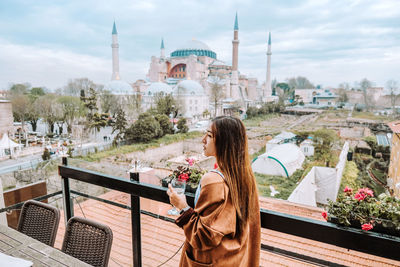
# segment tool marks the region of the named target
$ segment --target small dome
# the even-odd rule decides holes
[[[104,85],[104,90],[107,90],[111,92],[112,94],[117,95],[131,95],[133,94],[133,90],[132,86],[128,83],[124,81],[120,80],[113,80]]]
[[[171,87],[165,83],[159,82],[154,82],[148,87],[145,94],[151,96],[152,96],[158,93],[163,93],[164,95],[172,93],[173,91]]]
[[[211,50],[209,46],[202,42],[198,40],[189,40],[191,41],[187,42],[179,48],[176,50],[188,50],[192,49],[205,50]]]
[[[175,86],[174,90],[174,94],[179,95],[192,95],[201,96],[205,94],[204,90],[200,83],[197,82],[192,80],[183,80]]]
[[[184,57],[188,56],[192,54],[198,56],[207,56],[216,59],[216,53],[212,51],[209,47],[209,46],[202,42],[197,40],[191,40],[182,46],[171,53],[171,57]]]

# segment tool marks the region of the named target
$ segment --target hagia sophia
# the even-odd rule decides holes
[[[232,45],[232,65],[227,64],[217,58],[217,54],[207,45],[201,41],[193,39],[173,51],[168,58],[165,53],[164,39],[161,40],[160,55],[151,57],[150,67],[146,79],[139,79],[131,85],[121,79],[119,72],[119,52],[118,36],[115,21],[113,25],[112,38],[112,63],[113,69],[111,81],[105,85],[104,89],[116,95],[135,95],[140,96],[143,110],[151,108],[154,104],[154,95],[159,94],[172,94],[182,105],[179,115],[191,119],[199,119],[205,110],[219,114],[226,114],[231,112],[233,108],[244,111],[250,106],[274,100],[275,96],[272,96],[270,67],[271,57],[271,34],[269,33],[267,52],[267,61],[266,82],[260,86],[256,78],[250,78],[240,72],[238,66],[239,42],[239,27],[237,13],[235,17]],[[223,91],[222,96],[216,101],[213,87]]]

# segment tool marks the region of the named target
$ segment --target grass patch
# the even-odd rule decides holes
[[[96,161],[100,161],[101,159],[113,156],[120,154],[126,154],[138,151],[143,151],[147,149],[152,148],[158,147],[162,144],[166,145],[177,142],[198,137],[202,137],[203,133],[198,131],[192,131],[194,132],[172,134],[168,134],[163,137],[159,138],[160,139],[153,140],[147,143],[136,143],[131,145],[127,145],[118,147],[113,147],[108,150],[102,151],[96,153],[92,153],[85,156],[75,157],[83,160],[91,162]]]
[[[342,175],[341,184],[339,191],[339,195],[344,190],[345,186],[347,186],[354,189],[354,190],[360,187],[360,186],[359,182],[357,178],[359,174],[359,171],[355,162],[353,161],[347,161]]]
[[[273,197],[276,198],[287,200],[292,192],[296,187],[299,180],[303,173],[301,169],[294,172],[289,178],[280,176],[266,175],[258,173],[255,173],[255,177],[257,182],[260,195],[267,197],[271,197],[270,192],[271,194],[270,185],[272,185],[277,192],[280,192]]]
[[[258,127],[263,126],[260,124],[265,121],[279,116],[281,114],[275,113],[269,113],[271,114],[267,114],[254,117],[253,118],[244,120],[243,122],[246,127]]]
[[[252,162],[259,156],[265,153],[266,151],[266,146],[263,146],[258,152],[254,153],[251,155],[250,156],[250,160],[251,158]]]

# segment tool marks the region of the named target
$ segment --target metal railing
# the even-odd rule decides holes
[[[400,260],[400,253],[397,252],[400,247],[400,237],[392,236],[371,232],[365,232],[361,230],[353,228],[339,226],[332,223],[314,220],[287,214],[262,209],[260,210],[261,220],[261,227],[279,232],[329,244],[394,260]],[[169,204],[169,198],[166,193],[167,189],[162,187],[153,185],[139,183],[139,173],[131,173],[131,180],[79,168],[67,166],[67,159],[63,157],[63,165],[59,165],[59,173],[63,182],[63,189],[64,209],[66,221],[73,216],[73,208],[69,184],[69,180],[72,179],[83,182],[130,194],[131,198],[132,249],[133,253],[133,266],[141,266],[141,225],[140,214],[145,212],[140,210],[140,199],[141,197]],[[322,265],[340,265],[323,260],[299,254],[262,244],[262,249],[285,254],[285,255]],[[193,207],[194,203],[194,194],[186,193],[188,204]]]

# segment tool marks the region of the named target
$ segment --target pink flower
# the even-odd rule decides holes
[[[368,231],[372,229],[373,229],[373,228],[372,224],[368,223],[364,224],[361,226],[362,230]]]
[[[322,212],[322,216],[326,221],[328,218],[328,216],[326,211],[324,211]]]
[[[214,169],[217,169],[218,167],[217,161],[214,165]]]
[[[184,174],[180,174],[178,177],[179,180],[187,181],[189,179],[189,175],[186,173],[182,173]]]
[[[186,161],[188,162],[189,166],[193,166],[193,165],[195,162],[196,161],[192,158],[187,158]]]
[[[365,199],[366,197],[366,195],[362,192],[358,192],[360,193],[356,193],[354,196],[355,199],[359,201],[361,201]]]
[[[361,193],[366,194],[372,197],[373,197],[373,191],[371,189],[367,188],[362,188],[358,190],[358,193]]]
[[[352,188],[349,188],[347,185],[344,189],[345,194],[346,193],[350,193],[351,195],[352,191]]]

